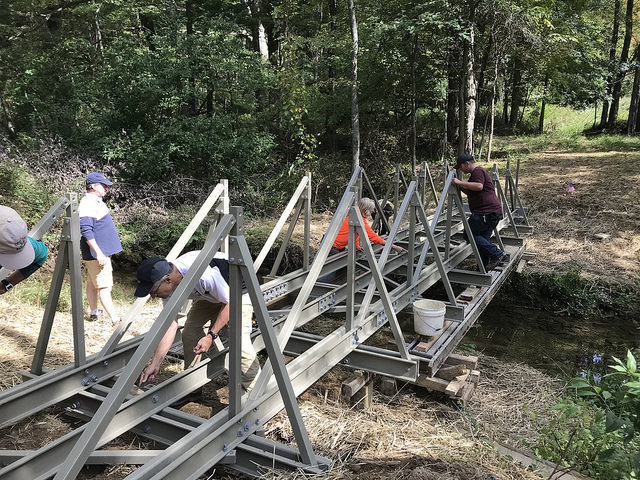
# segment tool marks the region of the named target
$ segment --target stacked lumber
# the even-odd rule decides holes
[[[451,354],[447,359],[442,367],[439,368],[435,375],[429,377],[424,374],[419,375],[416,384],[424,387],[430,390],[441,392],[453,400],[458,401],[464,404],[469,401],[479,382],[480,372],[476,370],[478,358],[474,356],[467,356]]]

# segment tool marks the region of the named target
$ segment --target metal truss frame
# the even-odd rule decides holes
[[[365,171],[356,168],[312,263],[306,253],[302,268],[259,285],[256,272],[293,211],[293,217],[275,264],[279,263],[301,212],[305,210],[305,253],[309,249],[310,176],[304,177],[258,257],[253,261],[244,236],[242,209],[233,206],[228,213],[216,209],[216,220],[198,257],[146,335],[122,342],[122,336],[147,299],[137,300],[103,350],[87,358],[82,366],[70,365],[36,377],[0,395],[0,426],[6,426],[57,402],[67,405],[68,412],[87,420],[86,424],[37,451],[0,451],[0,461],[9,464],[0,471],[2,479],[72,479],[87,463],[123,461],[143,464],[128,479],[195,479],[217,464],[225,464],[245,473],[258,474],[262,464],[301,469],[318,474],[330,467],[330,461],[314,454],[296,398],[338,363],[420,384],[420,364],[427,362],[431,372],[436,370],[470,327],[511,270],[509,266],[501,273],[484,271],[466,219],[465,207],[445,164],[444,188],[438,198],[430,175],[431,194],[438,201],[433,216],[427,216],[424,205],[426,176],[407,182],[398,168],[395,176],[396,214],[384,247],[362,241],[363,253],[355,250],[355,236],[366,237],[365,224],[357,206],[363,184],[378,202]],[[186,303],[190,292],[212,257],[227,241],[230,267],[230,336],[224,349],[197,365],[132,398],[128,392],[170,324]],[[448,300],[446,316],[452,332],[427,359],[416,354],[398,323],[397,313],[438,282],[442,282]],[[171,403],[225,372],[225,358],[228,354],[229,405],[206,421],[170,408]],[[252,335],[253,348],[266,351],[267,359],[252,391],[247,394],[241,390],[241,311],[244,281],[259,327]],[[516,187],[507,168],[506,179],[514,199],[505,218],[496,229],[496,240],[521,256],[525,247],[515,222],[526,218]],[[168,446],[152,455],[135,452],[105,453],[97,448],[129,430]],[[293,449],[262,438],[262,425],[285,408],[299,448]],[[344,313],[344,323],[325,336],[310,335],[297,329],[326,312]],[[167,258],[176,258],[199,223],[227,188],[217,186]],[[472,309],[458,303],[453,284],[476,284],[488,290]],[[363,343],[388,324],[396,349],[379,349]],[[346,252],[328,256],[343,221],[349,224],[349,241]],[[319,281],[325,274],[346,270],[346,278],[337,283]],[[458,268],[470,256],[476,260],[480,272]],[[407,253],[391,253],[392,243],[406,245]],[[507,200],[494,170],[497,191],[505,205]],[[406,193],[398,207],[400,181],[406,185]],[[285,364],[283,352],[297,356]],[[503,235],[514,230],[516,237]]]

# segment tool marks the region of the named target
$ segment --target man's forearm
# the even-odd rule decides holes
[[[161,340],[153,356],[151,364],[159,366],[162,362],[172,345],[178,328],[177,319],[172,322],[167,331]]]
[[[229,313],[230,309],[229,304],[225,304],[221,309],[216,319],[211,328],[211,332],[212,331],[217,334],[224,326],[228,324],[229,320]]]
[[[91,239],[87,240],[87,243],[94,252],[96,255],[96,257],[103,255],[103,254],[97,243],[95,239]]]

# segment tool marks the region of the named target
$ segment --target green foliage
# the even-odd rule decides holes
[[[569,387],[569,393],[574,393],[556,405],[554,409],[558,414],[549,423],[540,430],[541,435],[536,450],[537,454],[560,463],[567,464],[592,477],[612,480],[637,478],[640,473],[640,378],[634,356],[629,350],[624,361],[614,357],[614,364],[609,367],[615,371],[600,379],[592,375],[573,379]]]

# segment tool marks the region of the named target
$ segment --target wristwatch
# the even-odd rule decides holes
[[[214,341],[217,337],[218,339],[218,334],[214,333],[214,332],[210,330],[206,333],[211,336]]]
[[[14,288],[14,285],[5,279],[2,279],[1,282],[4,285],[5,289],[7,292]]]

